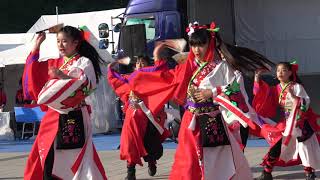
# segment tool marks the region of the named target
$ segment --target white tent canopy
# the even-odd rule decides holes
[[[24,33],[25,43],[14,48],[13,48],[3,51],[0,52],[0,63],[5,65],[20,64],[24,64],[27,57],[31,50],[34,43],[35,35],[34,33]],[[59,57],[59,53],[56,44],[56,35],[54,34],[48,34],[46,39],[40,49],[40,59],[43,60],[51,58],[55,58]]]
[[[19,33],[14,33],[12,34],[0,34],[0,52],[15,48],[16,47],[24,44],[30,42],[33,36],[34,36],[33,34]],[[1,58],[0,61],[0,67],[4,67],[5,63]]]
[[[20,44],[24,44],[30,42],[33,38],[34,34],[32,33],[13,33],[11,34],[0,34],[0,45],[6,44],[11,45]]]
[[[103,23],[107,23],[108,24],[110,29],[112,28],[111,23],[111,17],[113,17],[119,15],[125,11],[124,7],[119,9],[116,9],[100,11],[87,12],[83,13],[65,14],[58,15],[58,19],[56,15],[44,15],[40,17],[37,21],[28,31],[28,33],[34,33],[40,31],[45,27],[49,27],[55,25],[59,23],[64,23],[64,25],[68,25],[76,27],[86,26],[92,33],[97,40],[99,40],[99,35],[98,28],[99,24]],[[119,33],[114,33],[114,37],[115,45],[117,44]],[[113,25],[121,21],[118,19],[113,19]],[[111,53],[112,49],[109,45],[108,51]],[[111,41],[111,37],[110,36],[109,41]]]
[[[0,66],[14,64],[24,64],[26,58],[30,51],[35,40],[35,32],[42,30],[47,27],[57,24],[57,15],[42,15],[37,21],[28,31],[28,33],[4,34],[0,35],[0,48],[4,50],[0,52]],[[98,51],[101,57],[106,61],[111,61],[111,55],[104,50],[98,49],[99,35],[98,28],[99,24],[103,23],[107,23],[111,29],[111,17],[116,16],[124,12],[125,9],[121,8],[122,9],[117,9],[101,11],[88,12],[82,13],[66,14],[62,14],[58,16],[58,23],[64,23],[64,25],[70,25],[76,27],[86,26],[92,34],[90,37],[90,42]],[[48,35],[47,39],[42,46],[40,52],[40,59],[54,58],[59,56],[54,35]],[[119,34],[115,32],[114,36],[114,40],[117,44]],[[107,51],[111,53],[112,49],[110,45]],[[114,24],[118,22],[115,20]]]

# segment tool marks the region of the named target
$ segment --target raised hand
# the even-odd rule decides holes
[[[35,51],[39,50],[41,45],[46,38],[46,33],[44,32],[40,32],[36,38],[36,42],[35,43],[32,51],[34,52]]]
[[[268,70],[264,68],[260,68],[256,70],[255,73],[255,79],[254,77],[255,82],[259,82],[261,74],[262,74],[269,71],[270,70]]]

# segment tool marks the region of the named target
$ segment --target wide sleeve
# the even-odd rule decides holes
[[[130,87],[128,83],[128,81],[126,77],[113,70],[113,69],[109,67],[108,70],[107,76],[107,80],[109,83],[111,87],[114,91],[119,98],[120,96],[121,101],[126,104],[128,101],[128,99],[130,91]]]
[[[158,98],[163,102],[167,101],[171,99],[172,100],[180,105],[184,105],[186,98],[188,85],[194,71],[196,70],[197,66],[190,58],[185,63],[179,64],[173,69],[168,69],[166,64],[164,60],[160,65],[155,65],[154,71],[142,72],[137,73],[133,79],[133,81],[130,81],[130,85],[135,92],[135,94],[139,94],[143,96],[145,95],[147,96],[151,94],[157,96],[155,95],[159,94]]]
[[[219,104],[220,108],[223,118],[228,124],[232,124],[237,121],[241,123],[245,127],[249,125],[251,128],[256,129],[256,127],[253,122],[255,122],[257,118],[255,113],[253,109],[250,105],[248,101],[248,97],[244,86],[243,77],[241,72],[234,70],[226,61],[222,61],[210,72],[200,85],[200,88],[205,89],[211,89],[213,93],[213,98],[215,103]]]
[[[129,84],[135,95],[137,95],[145,104],[152,113],[156,114],[162,109],[164,104],[174,97],[177,93],[177,87],[180,81],[176,80],[177,74],[177,68],[178,70],[182,67],[177,67],[174,69],[169,70],[165,61],[159,62],[159,64],[155,64],[155,66],[151,67],[144,68],[137,71],[130,76]]]
[[[30,53],[27,58],[26,61],[22,78],[23,91],[24,99],[29,100],[33,100],[37,101],[38,99],[38,95],[48,79],[48,63],[47,61],[41,62],[38,61],[39,57],[39,51],[35,51]]]
[[[309,108],[310,102],[310,98],[304,88],[301,84],[296,83],[293,87],[293,91],[294,95],[301,98],[301,107],[306,110],[305,111]]]
[[[67,79],[52,79],[48,80],[44,87],[42,89],[38,96],[37,104],[45,104],[61,113],[65,113],[78,107],[84,100],[96,87],[96,78],[94,69],[92,64],[89,59],[84,57],[80,57],[70,68],[67,75],[71,77]]]
[[[222,90],[228,85],[232,83],[235,78],[235,72],[225,61],[221,61],[214,69],[214,70],[209,73],[203,80],[200,85],[199,88],[204,89],[211,89],[213,94],[213,98],[214,98],[221,93],[222,93]]]
[[[258,82],[260,83],[254,82],[254,87],[253,92],[254,96],[252,104],[256,112],[261,116],[267,118],[271,118],[275,117],[276,113],[276,110],[278,106],[276,89],[275,87],[271,87],[265,82],[261,80]]]
[[[319,132],[320,130],[320,126],[318,122],[318,119],[320,119],[320,116],[314,113],[311,107],[310,106],[310,98],[304,88],[301,84],[295,83],[293,87],[293,91],[294,95],[300,99],[300,104],[298,105],[299,109],[298,111],[299,115],[299,118],[297,119],[296,126],[299,126],[302,130],[304,126],[304,121],[306,121],[307,120],[314,131]]]

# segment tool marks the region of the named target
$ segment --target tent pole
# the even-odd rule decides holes
[[[59,23],[58,16],[58,6],[56,6],[56,12],[57,24]]]

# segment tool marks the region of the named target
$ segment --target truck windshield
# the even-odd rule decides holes
[[[147,42],[148,42],[154,39],[155,37],[155,19],[153,18],[131,18],[127,19],[126,25],[132,25],[141,24],[145,24],[146,32],[146,36]]]

